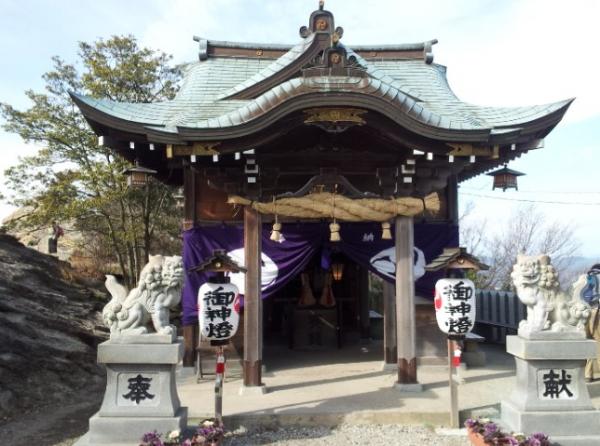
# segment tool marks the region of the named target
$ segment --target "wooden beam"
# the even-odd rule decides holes
[[[369,283],[368,270],[362,267],[358,270],[359,288],[359,308],[360,330],[361,339],[370,339],[370,323],[369,300]]]
[[[385,280],[384,279],[383,284],[384,316],[384,366],[397,365],[397,345],[396,322],[396,301],[394,285]]]
[[[244,209],[244,244],[246,273],[245,278],[244,311],[244,342],[243,381],[244,387],[251,387],[262,386],[262,342],[263,332],[261,284],[261,217],[259,213],[247,205]]]
[[[197,218],[196,207],[196,172],[190,165],[184,166],[184,218],[182,226],[184,231],[190,229],[194,226]]]
[[[195,172],[189,165],[184,167],[184,218],[182,224],[182,229],[187,230],[192,228],[196,220],[196,189]],[[184,367],[193,367],[196,360],[196,350],[198,346],[198,324],[183,327],[184,347],[184,352],[183,363]]]
[[[176,145],[172,146],[172,156],[189,156],[193,155],[200,156],[211,156],[220,153],[215,149],[221,142],[200,143],[196,142],[191,145]]]
[[[417,382],[416,345],[416,329],[414,295],[413,255],[414,239],[413,217],[396,217],[395,230],[396,276],[396,309],[397,331],[398,377],[397,385],[401,390],[412,391],[417,391],[421,390]]]
[[[459,216],[458,199],[458,183],[456,175],[452,175],[448,178],[446,190],[447,206],[447,215],[448,221],[452,222],[453,224],[458,225]]]

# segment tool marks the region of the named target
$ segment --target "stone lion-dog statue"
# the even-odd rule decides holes
[[[518,333],[521,337],[529,338],[548,337],[560,337],[585,338],[585,324],[590,315],[591,308],[581,297],[583,288],[587,285],[587,275],[581,275],[572,286],[570,295],[560,290],[559,285],[558,275],[548,255],[530,256],[519,254],[511,275],[518,297],[527,307],[527,319],[521,321],[519,326]]]
[[[110,301],[104,308],[102,314],[105,325],[109,327],[111,335],[137,335],[150,333],[148,328],[150,320],[157,334],[172,335],[176,332],[175,327],[169,324],[169,312],[181,302],[181,291],[183,276],[183,265],[181,256],[167,256],[157,255],[150,257],[149,261],[142,269],[137,287],[128,292],[126,288],[112,275],[106,275],[105,285],[112,297]]]

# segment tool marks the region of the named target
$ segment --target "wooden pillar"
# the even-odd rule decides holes
[[[452,175],[448,178],[446,191],[447,205],[447,220],[458,226],[459,217],[458,196],[458,183],[456,175]]]
[[[191,229],[194,225],[197,217],[196,212],[197,208],[196,197],[197,199],[196,188],[196,171],[191,165],[184,166],[183,172],[184,176],[184,207],[183,230]]]
[[[384,279],[383,284],[384,316],[384,367],[396,366],[397,362],[397,345],[396,322],[396,301],[394,285],[385,280]]]
[[[196,220],[196,178],[195,171],[191,166],[187,165],[183,168],[184,184],[184,213],[182,227],[184,231],[192,228]],[[196,351],[198,345],[199,329],[197,324],[192,325],[183,326],[184,347],[183,367],[193,367],[197,358]]]
[[[396,218],[395,227],[396,278],[396,309],[397,331],[398,377],[397,385],[401,388],[407,390],[421,390],[417,383],[416,344],[415,338],[416,332],[414,296],[413,259],[414,236],[413,218],[401,216]]]
[[[186,367],[193,367],[195,363],[197,355],[196,354],[196,350],[198,346],[198,342],[199,330],[198,324],[194,324],[192,325],[187,325],[183,326],[184,347],[183,366]]]
[[[358,285],[359,293],[359,309],[360,331],[361,339],[365,340],[370,339],[370,329],[369,294],[369,284],[368,269],[360,267],[358,271],[359,287]]]
[[[247,205],[244,209],[244,240],[245,264],[247,271],[245,275],[244,316],[244,340],[243,383],[245,387],[262,386],[261,370],[262,366],[262,346],[263,326],[261,288],[261,217],[259,213]]]

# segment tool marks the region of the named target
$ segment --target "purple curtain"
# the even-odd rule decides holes
[[[266,298],[275,293],[302,271],[323,243],[324,232],[320,225],[310,224],[286,224],[284,228],[282,239],[278,242],[270,240],[271,225],[263,225],[262,232],[262,254],[261,258],[262,278],[262,297]],[[188,270],[201,262],[205,258],[210,257],[215,249],[224,249],[240,266],[245,264],[243,248],[243,226],[221,225],[220,226],[196,227],[183,233],[183,260],[185,269]],[[185,278],[182,301],[183,311],[183,325],[197,324],[197,293],[199,288],[207,279],[206,274],[188,273]],[[237,285],[242,295],[244,294],[244,274],[231,274],[231,282]]]
[[[262,231],[262,297],[266,298],[275,293],[303,270],[314,255],[321,251],[321,264],[325,269],[329,265],[331,252],[337,249],[354,261],[392,283],[395,275],[395,261],[394,240],[381,240],[381,225],[377,223],[341,223],[341,242],[333,243],[329,242],[329,230],[327,223],[291,223],[282,225],[282,240],[275,242],[270,240],[271,225],[264,224]],[[238,225],[218,225],[192,228],[184,233],[183,261],[187,271],[212,254],[215,249],[224,249],[240,264],[244,265],[243,246],[243,227]],[[414,260],[416,273],[423,272],[424,265],[440,254],[444,247],[458,247],[458,227],[450,224],[415,224],[414,240],[415,244]],[[183,325],[197,324],[197,290],[207,279],[206,274],[186,273],[183,294]],[[416,294],[433,298],[434,285],[439,276],[427,273],[416,282]],[[243,274],[232,274],[231,280],[244,294],[244,281]]]
[[[392,240],[381,240],[381,223],[356,223],[352,224],[342,224],[340,233],[342,240],[339,245],[339,249],[351,259],[387,281],[394,284],[395,278],[395,236],[394,227],[392,223]],[[415,284],[416,293],[420,296],[433,299],[435,283],[441,276],[434,273],[425,273],[424,266],[438,256],[445,247],[457,247],[459,242],[458,231],[458,226],[445,223],[415,223],[414,228],[414,269],[418,279]]]

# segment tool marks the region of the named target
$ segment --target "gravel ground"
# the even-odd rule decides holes
[[[440,446],[466,446],[470,444],[465,436],[439,436],[432,429],[425,427],[389,425],[343,425],[335,428],[321,427],[284,427],[276,429],[264,429],[247,431],[243,428],[236,430],[224,440],[224,446],[251,446],[258,445],[301,446],[312,445],[345,446],[349,445],[374,446],[392,446],[396,445],[411,446],[435,445]]]
[[[259,445],[292,446],[322,445],[333,446],[350,446],[354,445],[367,446],[424,446],[428,445],[441,446],[469,446],[470,444],[465,435],[457,435],[447,436],[437,435],[432,428],[416,426],[384,425],[342,425],[334,428],[319,426],[306,427],[302,426],[289,426],[269,429],[263,428],[248,430],[242,427],[226,435],[223,446],[254,446]],[[56,443],[48,443],[54,446],[71,446],[78,438],[71,439]]]

